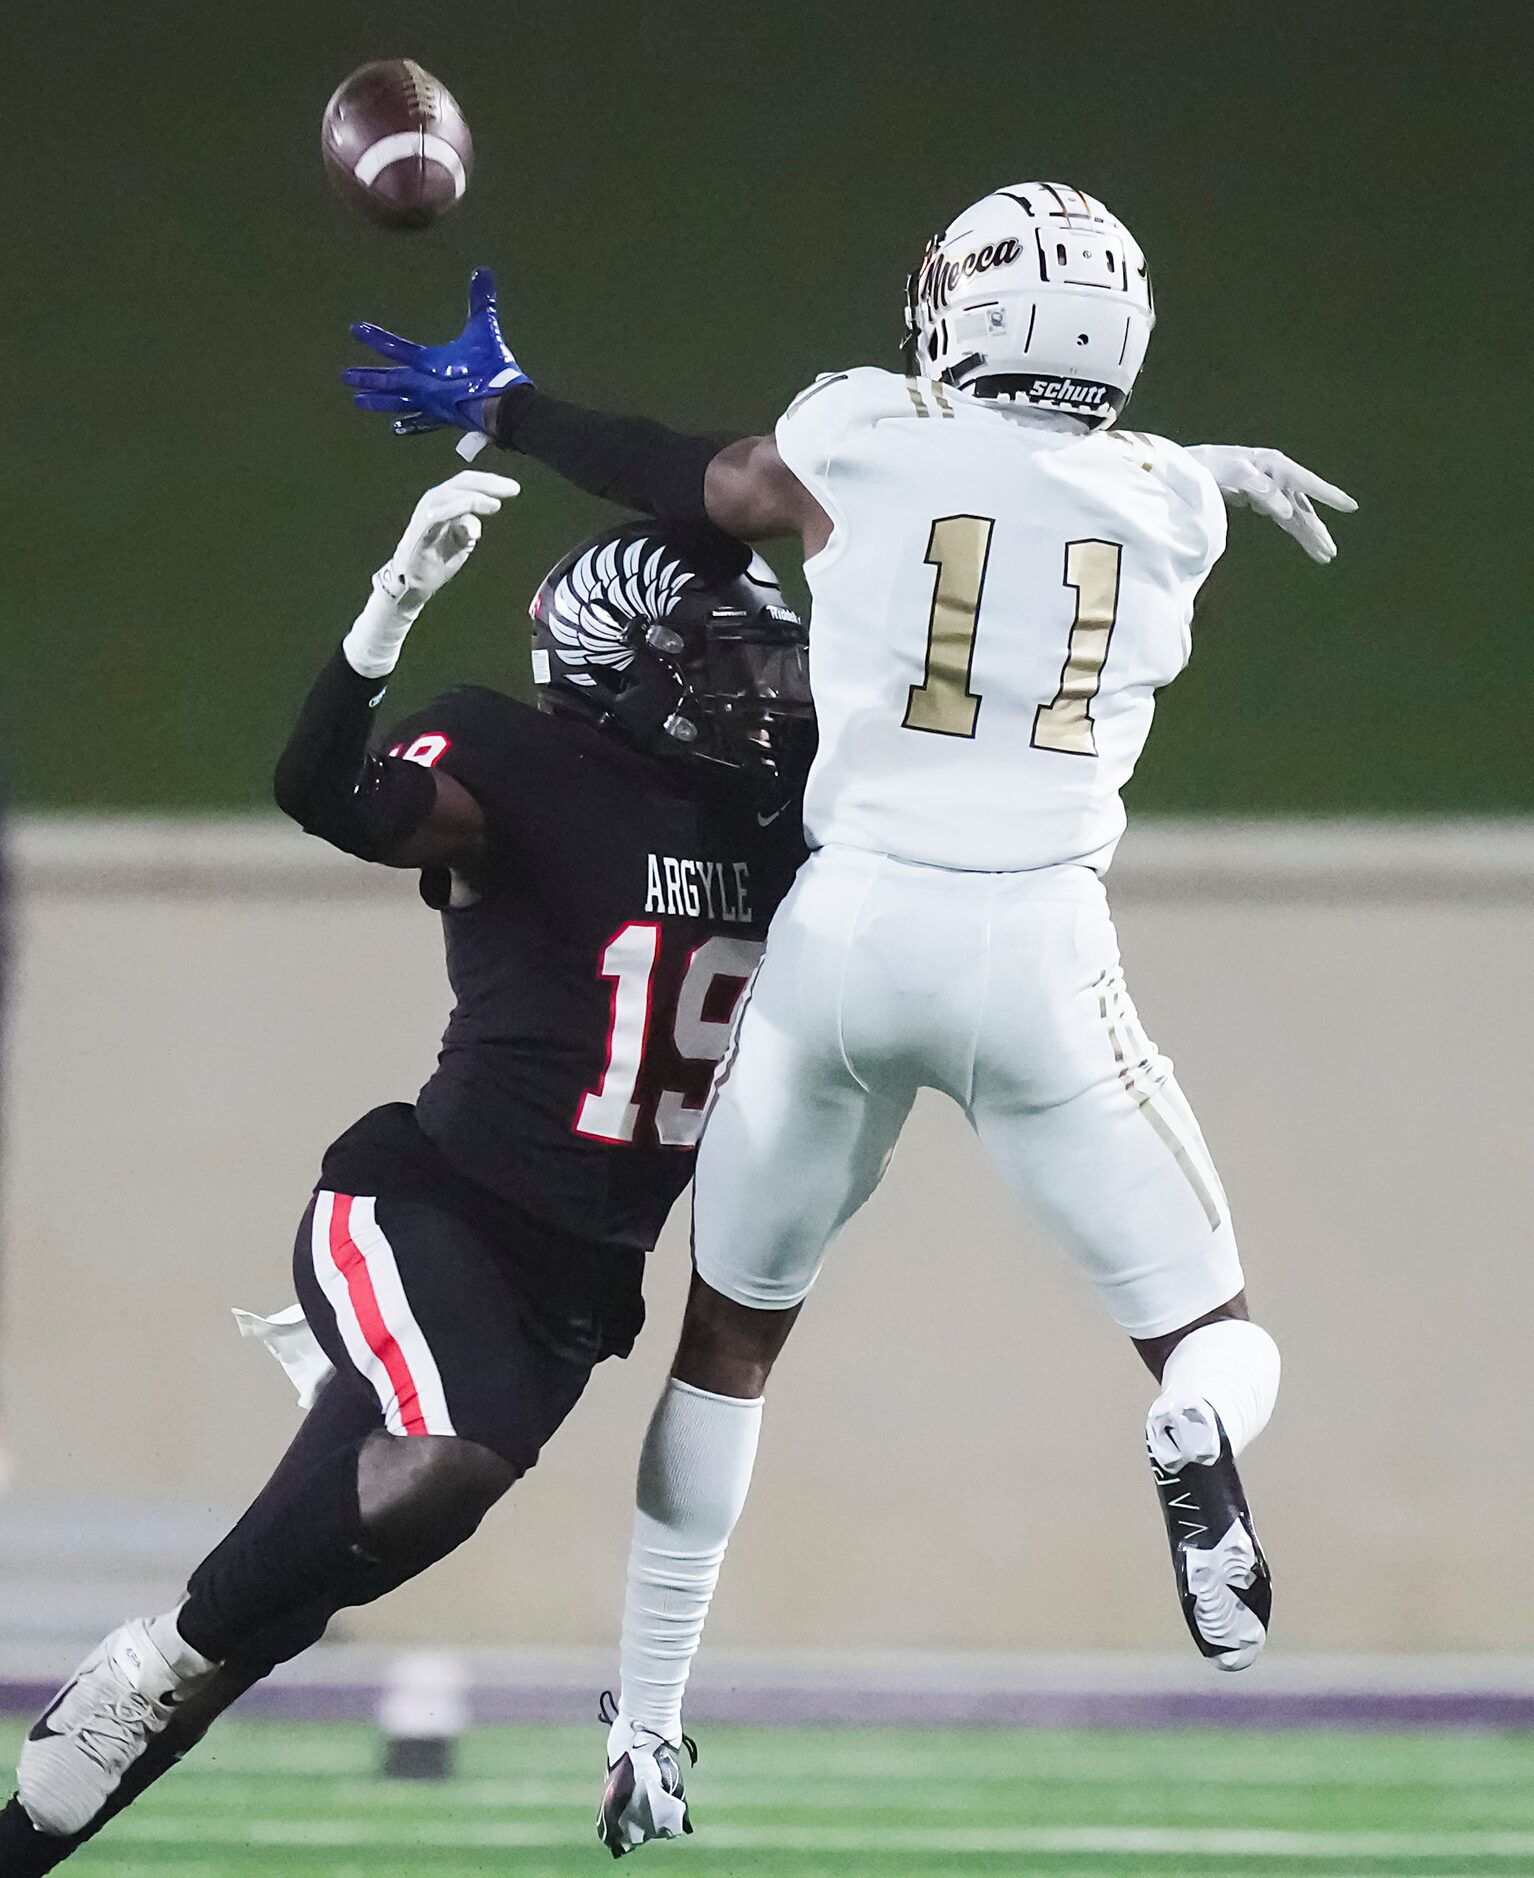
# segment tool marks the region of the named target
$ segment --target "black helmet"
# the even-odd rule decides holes
[[[542,709],[573,714],[621,734],[640,748],[775,774],[782,769],[787,744],[814,720],[808,685],[808,631],[785,601],[772,570],[744,544],[710,526],[635,520],[605,531],[568,554],[547,574],[532,603],[534,676]]]

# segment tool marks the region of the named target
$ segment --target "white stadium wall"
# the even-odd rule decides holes
[[[1161,827],[1132,831],[1112,883],[1129,976],[1148,1029],[1175,1058],[1234,1201],[1254,1306],[1286,1354],[1280,1410],[1245,1471],[1280,1584],[1278,1640],[1286,1650],[1476,1650],[1526,1640],[1525,1559],[1534,1545],[1529,1339],[1534,1320],[1529,1012],[1534,1011],[1534,832],[1524,827]],[[86,1532],[141,1500],[210,1535],[259,1483],[297,1419],[281,1375],[259,1349],[236,1338],[228,1307],[284,1304],[291,1237],[326,1141],[373,1102],[410,1095],[430,1068],[446,1002],[435,919],[418,904],[412,878],[371,872],[271,824],[34,822],[18,829],[22,946],[10,1036],[1,1405],[16,1475],[10,1507],[73,1506]],[[1182,1642],[1138,1433],[1151,1383],[1068,1267],[1004,1194],[957,1113],[935,1100],[918,1109],[883,1190],[846,1235],[782,1365],[769,1407],[756,1490],[725,1575],[710,1642],[743,1646],[1177,1649]],[[651,1328],[634,1360],[602,1369],[569,1427],[468,1549],[386,1604],[345,1621],[352,1637],[603,1645],[615,1634],[634,1454],[669,1351],[685,1275],[685,1233],[675,1220],[651,1273]]]

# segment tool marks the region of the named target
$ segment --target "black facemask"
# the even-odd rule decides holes
[[[719,743],[722,757],[749,769],[777,771],[791,726],[813,721],[807,644],[797,620],[790,625],[764,613],[753,619],[721,618],[710,621],[703,629],[701,655],[687,662],[686,672],[689,688]]]

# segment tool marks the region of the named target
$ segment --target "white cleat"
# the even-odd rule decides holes
[[[609,1737],[607,1782],[598,1816],[597,1836],[616,1859],[651,1841],[673,1839],[693,1832],[683,1786],[679,1747],[638,1724],[615,1720]],[[682,1743],[695,1763],[697,1756],[695,1745],[684,1734]]]
[[[86,1829],[116,1792],[126,1773],[169,1723],[178,1705],[202,1688],[217,1668],[183,1643],[171,1613],[154,1619],[130,1621],[111,1634],[85,1661],[29,1732],[18,1761],[17,1788],[21,1805],[39,1831],[63,1838]]]
[[[1215,1410],[1205,1401],[1155,1405],[1147,1427],[1147,1446],[1168,1535],[1180,1601],[1190,1634],[1201,1652],[1223,1671],[1248,1668],[1265,1646],[1271,1616],[1272,1581],[1228,1442]]]
[[[1222,1437],[1218,1415],[1207,1401],[1199,1399],[1177,1405],[1163,1406],[1163,1400],[1152,1406],[1147,1425],[1147,1444],[1153,1463],[1164,1472],[1176,1475],[1188,1464],[1209,1465],[1219,1459]]]
[[[1238,1592],[1253,1596],[1265,1569],[1254,1537],[1239,1520],[1232,1524],[1218,1543],[1204,1550],[1190,1544],[1181,1549],[1185,1582],[1193,1607],[1191,1625],[1202,1647],[1220,1669],[1232,1672],[1246,1668],[1254,1661],[1266,1642],[1266,1626],[1259,1615]]]

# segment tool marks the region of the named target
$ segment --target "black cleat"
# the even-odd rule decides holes
[[[1215,1415],[1211,1432],[1218,1435],[1218,1451],[1211,1460],[1187,1460],[1175,1473],[1161,1463],[1152,1447],[1148,1452],[1166,1526],[1184,1619],[1199,1650],[1220,1668],[1231,1672],[1251,1665],[1266,1643],[1272,1604],[1272,1578],[1255,1530],[1228,1438]],[[1182,1453],[1198,1452],[1198,1441],[1182,1440]],[[1200,1416],[1199,1407],[1184,1412],[1185,1416]]]

